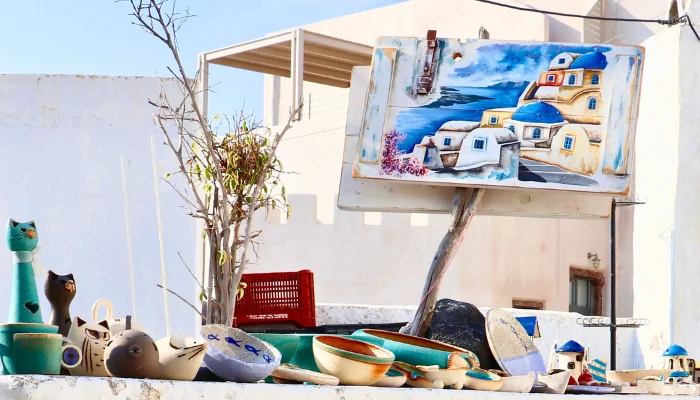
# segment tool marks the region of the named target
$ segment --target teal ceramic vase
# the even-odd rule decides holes
[[[62,364],[62,336],[58,334],[30,333],[19,333],[14,335],[14,348],[15,356],[14,361],[16,374],[26,374],[59,375]]]
[[[395,354],[396,360],[402,362],[415,366],[425,366],[438,365],[440,369],[444,369],[448,368],[449,359],[452,352],[458,352],[460,356],[466,360],[469,367],[474,368],[479,366],[478,358],[471,351],[439,342],[413,336],[393,332],[369,329],[365,330],[359,330],[353,333],[352,338],[357,339],[372,337],[383,340],[383,343],[379,345]]]
[[[30,323],[43,324],[33,267],[33,255],[38,243],[38,231],[34,222],[22,223],[9,219],[6,235],[8,248],[12,251],[14,263],[12,271],[12,282],[10,298],[10,308],[7,323]]]
[[[300,342],[300,338],[299,335],[293,334],[279,334],[257,333],[250,333],[250,335],[270,344],[280,351],[282,356],[281,360],[281,364],[286,364],[290,362],[296,353]],[[272,376],[265,378],[265,383],[274,383]]]
[[[295,354],[289,363],[294,365],[300,368],[316,372],[320,372],[316,364],[313,353],[313,339],[317,334],[299,334],[299,343]]]
[[[24,350],[15,350],[15,344],[14,335],[20,333],[51,334],[56,334],[58,330],[58,326],[43,324],[12,323],[8,324],[0,324],[0,358],[3,367],[2,374],[8,375],[17,373],[17,362],[20,358],[29,357],[52,357],[52,353],[45,353],[44,347],[34,348],[25,354]],[[60,361],[61,351],[61,341],[59,337],[57,355]]]

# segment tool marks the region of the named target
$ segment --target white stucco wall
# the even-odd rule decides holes
[[[4,154],[0,170],[0,219],[3,232],[9,217],[21,221],[36,220],[43,250],[40,256],[47,268],[59,274],[74,273],[77,286],[77,295],[71,307],[72,315],[91,320],[91,306],[101,296],[111,300],[119,317],[132,313],[131,290],[126,235],[120,156],[124,156],[128,190],[136,292],[136,320],[157,339],[166,335],[163,293],[155,284],[161,283],[161,272],[150,139],[155,134],[159,176],[174,170],[170,154],[152,121],[153,108],[145,102],[158,96],[160,84],[158,78],[48,75],[0,75],[0,146]],[[168,287],[189,299],[194,297],[194,283],[178,257],[178,251],[189,265],[194,267],[195,233],[194,221],[179,207],[183,202],[164,181],[159,184]],[[169,299],[171,332],[194,333],[191,309],[171,295]],[[4,267],[0,269],[3,287],[0,291],[0,306],[9,304],[12,256],[3,241],[0,252]],[[49,320],[50,308],[43,295],[44,275],[37,278],[44,320]],[[173,102],[178,96],[174,82],[166,80],[164,86]],[[1,308],[0,321],[4,321],[8,309]]]
[[[675,215],[675,201],[677,194],[679,119],[678,102],[672,99],[679,99],[679,84],[666,82],[659,77],[678,77],[679,60],[678,53],[680,27],[668,30],[644,42],[647,58],[645,62],[636,145],[636,161],[635,192],[647,204],[635,206],[633,214],[627,216],[633,216],[633,260],[635,273],[634,282],[635,301],[634,308],[635,314],[649,318],[658,325],[662,333],[658,338],[644,337],[646,332],[640,333],[641,339],[656,342],[658,348],[665,348],[671,341],[669,329],[670,319],[669,311],[671,294],[672,245],[671,238]],[[660,160],[670,168],[657,168]],[[659,140],[658,132],[663,132],[663,140]],[[625,218],[623,224],[629,219]]]
[[[673,246],[673,261],[671,265],[671,318],[672,322],[671,333],[672,340],[685,346],[691,354],[700,354],[700,347],[695,334],[700,328],[700,314],[695,297],[695,290],[700,279],[700,272],[697,267],[700,256],[700,210],[698,206],[700,182],[700,138],[698,138],[698,126],[700,126],[700,99],[697,92],[700,81],[700,43],[688,26],[681,28],[679,49],[678,47],[680,87],[678,101],[679,112],[678,165],[675,205],[675,240]],[[700,25],[700,2],[695,0],[689,11],[697,30]]]

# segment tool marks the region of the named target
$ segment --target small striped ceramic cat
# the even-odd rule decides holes
[[[107,344],[111,338],[108,321],[104,320],[97,323],[89,323],[79,317],[75,317],[71,325],[68,337],[73,343],[81,348],[83,356],[81,364],[74,368],[70,369],[71,375],[78,376],[88,376],[105,377],[109,376],[105,367],[104,358],[104,351]]]

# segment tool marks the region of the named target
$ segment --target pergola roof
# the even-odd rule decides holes
[[[303,61],[298,69],[303,72],[303,80],[347,89],[350,85],[351,74],[353,66],[365,66],[371,64],[373,47],[328,36],[300,29],[294,29],[251,41],[203,53],[204,61],[208,63],[221,65],[285,77],[292,77],[296,53]]]

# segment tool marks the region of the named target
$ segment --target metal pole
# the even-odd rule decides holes
[[[616,370],[616,287],[616,234],[616,201],[614,198],[612,201],[610,221],[610,254],[610,293],[611,311],[610,316],[611,320],[610,329],[610,370]]]

